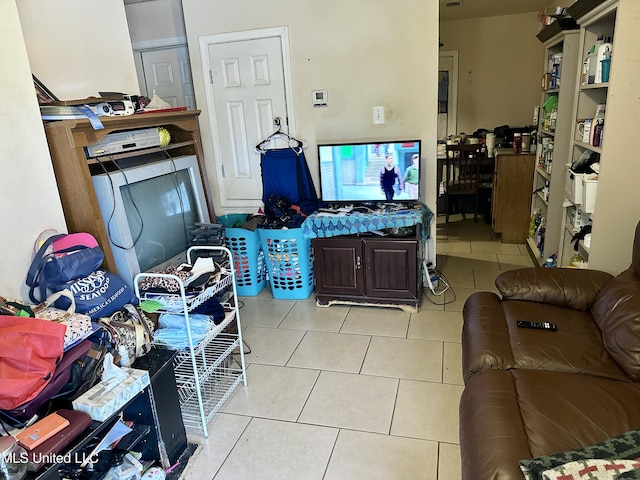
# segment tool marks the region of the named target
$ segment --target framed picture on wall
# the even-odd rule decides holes
[[[40,105],[49,103],[59,101],[59,99],[34,75],[32,75],[35,90],[38,101]]]

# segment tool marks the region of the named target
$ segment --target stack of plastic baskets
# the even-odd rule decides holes
[[[237,292],[238,296],[254,296],[260,294],[266,283],[266,271],[263,252],[260,247],[260,240],[257,232],[241,228],[227,227],[246,220],[247,214],[230,214],[218,217],[218,222],[225,226],[225,243],[233,256]]]
[[[304,237],[300,228],[290,229],[258,229],[261,246],[264,253],[273,298],[280,299],[298,300],[308,298],[313,291],[313,272],[310,243],[309,238]]]

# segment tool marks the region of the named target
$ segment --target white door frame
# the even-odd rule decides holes
[[[449,110],[447,130],[448,130],[449,134],[453,134],[457,133],[457,119],[458,111],[457,107],[458,97],[458,84],[459,54],[458,50],[453,50],[449,51],[439,51],[439,57],[451,57],[452,61],[452,66],[451,77],[449,83]],[[452,111],[454,115],[450,115]]]
[[[219,128],[216,116],[216,107],[213,95],[213,89],[208,86],[211,84],[210,75],[211,68],[209,54],[209,45],[276,37],[280,40],[283,64],[285,88],[285,101],[288,118],[288,125],[283,125],[283,131],[287,131],[291,136],[296,136],[295,119],[293,105],[292,80],[289,44],[288,31],[287,26],[283,26],[228,33],[199,36],[199,45],[201,56],[203,81],[205,86],[205,91],[207,106],[207,110],[211,131],[217,178],[223,179],[222,162],[217,159],[222,159],[222,152],[220,147]]]

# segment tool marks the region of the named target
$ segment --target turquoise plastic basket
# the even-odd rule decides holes
[[[264,255],[260,247],[260,240],[257,232],[248,230],[241,228],[233,228],[225,227],[225,243],[233,255],[234,265],[234,273],[236,281],[237,293],[240,296],[254,296],[260,294],[266,283],[266,268],[264,259]],[[223,225],[229,224],[233,224],[244,217],[245,221],[247,216],[243,214],[231,214],[218,217],[218,222]]]
[[[308,298],[313,291],[313,271],[310,240],[304,237],[300,228],[278,230],[258,229],[261,246],[265,256],[265,260],[273,297],[279,299],[299,300]]]

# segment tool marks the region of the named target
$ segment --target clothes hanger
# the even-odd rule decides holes
[[[280,117],[276,117],[274,120],[274,124],[277,128],[276,131],[271,134],[254,147],[258,153],[264,153],[266,150],[266,145],[271,141],[279,136],[284,137],[288,142],[290,148],[297,149],[301,150],[306,147],[306,142],[299,140],[285,132],[281,131],[281,124],[282,122]]]

